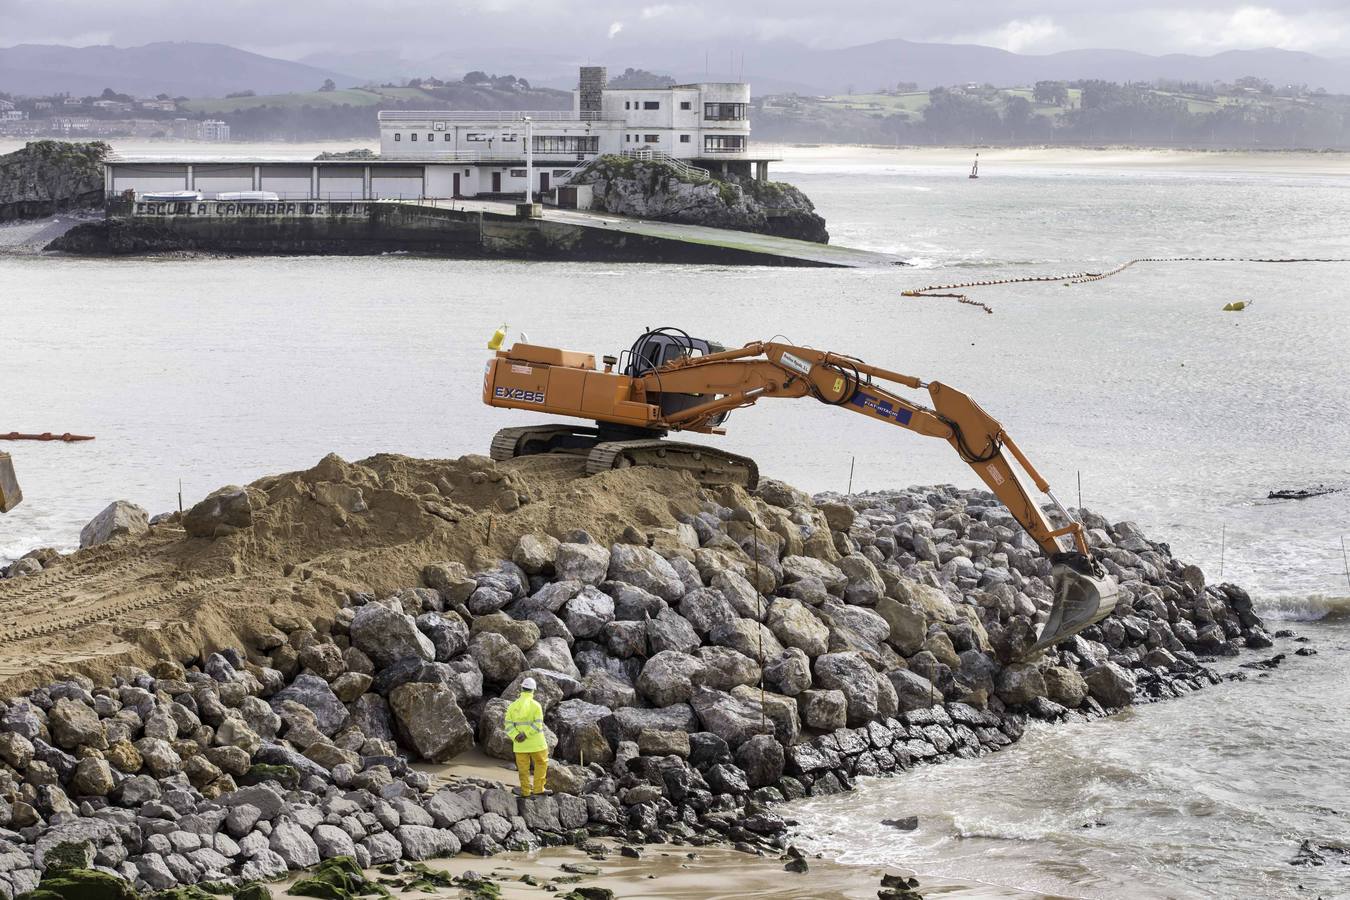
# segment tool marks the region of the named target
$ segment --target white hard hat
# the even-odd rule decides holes
[[[536,687],[536,680],[532,677],[527,677],[522,681],[521,686],[522,690],[528,690],[533,691]]]

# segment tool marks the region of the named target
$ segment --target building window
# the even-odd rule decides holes
[[[466,178],[470,176],[471,172],[471,170],[467,169],[465,169],[463,174]]]
[[[630,101],[625,101],[625,110],[631,109],[631,105]]]
[[[739,152],[746,149],[746,138],[742,135],[705,135],[704,146],[704,152]]]
[[[556,170],[552,170],[552,177],[559,178],[567,176],[570,170],[554,169]]]
[[[692,137],[688,134],[680,134],[680,143],[690,143]]]
[[[416,142],[418,139],[418,134],[413,132],[410,136],[411,141]]]
[[[660,110],[660,105],[659,101],[643,101],[643,110]]]
[[[399,133],[395,133],[394,136],[394,141],[399,142],[401,141],[401,134]]]
[[[679,109],[687,111],[692,109],[692,101],[681,101]]]
[[[599,135],[588,136],[582,135],[535,135],[531,137],[534,152],[555,153],[596,153],[599,149]]]
[[[747,103],[705,103],[704,118],[708,120],[723,121],[737,121],[746,119]]]
[[[467,133],[465,139],[469,142],[481,142],[490,140],[489,136],[485,133]]]
[[[443,140],[446,142],[450,142],[452,139],[452,134],[447,132],[443,136]]]
[[[432,132],[427,135],[427,140],[429,141],[433,141],[435,140],[435,136]]]
[[[509,172],[510,177],[521,178],[526,177],[526,169],[510,169]]]
[[[660,134],[646,134],[644,137],[646,143],[658,143],[660,139]]]

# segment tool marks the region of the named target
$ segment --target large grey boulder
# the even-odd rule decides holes
[[[646,623],[647,640],[649,652],[653,655],[666,650],[688,653],[701,645],[700,636],[688,620],[671,609],[665,609]]]
[[[426,760],[439,763],[447,762],[474,745],[474,733],[458,704],[452,691],[442,686],[424,683],[409,683],[394,689],[389,696],[389,704],[393,712],[399,735],[404,744]]]
[[[761,596],[745,577],[733,570],[724,570],[715,572],[710,582],[710,587],[719,592],[736,613],[743,617],[763,621],[769,610],[769,601]]]
[[[772,734],[774,730],[773,723],[767,720],[756,705],[738,698],[732,694],[707,688],[697,688],[694,693],[690,703],[704,731],[710,732],[725,740],[733,750],[757,734]]]
[[[844,572],[837,566],[824,560],[799,555],[786,557],[782,560],[783,578],[785,584],[790,584],[812,578],[819,579],[830,593],[840,594],[849,580]]]
[[[519,538],[512,555],[512,561],[529,575],[551,574],[554,570],[554,561],[561,543],[555,538],[545,533],[527,533]]]
[[[760,665],[754,659],[728,647],[711,645],[698,648],[694,654],[707,667],[704,674],[703,683],[716,689],[729,691],[738,686],[755,684],[759,682],[761,674]]]
[[[92,747],[99,750],[105,750],[109,747],[103,725],[93,709],[81,702],[61,697],[48,713],[48,724],[53,739],[57,746],[67,750],[73,750],[82,745]]]
[[[607,767],[613,759],[613,751],[600,726],[601,721],[612,713],[609,708],[579,699],[572,699],[561,702],[552,715],[553,726],[558,736],[557,755],[563,759],[589,763],[596,762]]]
[[[598,585],[605,580],[610,564],[610,551],[601,545],[590,543],[562,543],[557,550],[554,563],[557,581],[571,580],[590,585]]]
[[[128,501],[120,500],[112,503],[85,525],[80,532],[80,545],[81,549],[97,546],[118,538],[143,534],[149,531],[148,515],[144,509]]]
[[[349,716],[346,708],[327,682],[315,675],[304,674],[297,676],[292,684],[272,696],[269,703],[279,712],[284,701],[292,701],[307,709],[313,714],[315,725],[324,736],[332,737],[347,723]]]
[[[615,620],[615,608],[613,598],[592,586],[587,586],[565,604],[561,617],[569,630],[576,638],[593,638],[600,634],[606,625]]]
[[[783,746],[772,735],[760,734],[751,737],[736,748],[735,758],[737,766],[745,772],[749,787],[755,788],[776,784],[783,774],[785,765],[785,757]]]
[[[815,684],[818,688],[841,690],[847,699],[848,723],[849,727],[860,727],[878,716],[879,691],[875,673],[859,653],[850,651],[822,655],[814,661]]]
[[[812,686],[811,661],[803,651],[792,646],[767,662],[764,668],[764,681],[766,686],[777,693],[789,696],[796,696]]]
[[[1033,666],[1021,663],[1014,663],[1005,667],[999,675],[996,686],[997,694],[1000,700],[1011,706],[1027,704],[1040,697],[1045,697],[1047,692],[1045,681],[1039,669]]]
[[[776,638],[785,646],[798,648],[808,656],[813,658],[829,651],[829,628],[801,602],[790,598],[775,598],[768,612],[767,625]]]
[[[805,690],[798,696],[799,712],[803,723],[806,727],[830,733],[846,727],[847,721],[847,701],[842,691],[834,690]]]
[[[268,841],[269,849],[282,858],[290,869],[300,869],[316,866],[320,861],[319,849],[313,839],[298,823],[288,820],[282,820],[274,825]]]
[[[928,622],[924,609],[916,603],[903,603],[890,597],[881,597],[875,605],[876,612],[887,622],[889,629],[888,642],[905,657],[913,655],[921,650],[926,639]]]
[[[415,657],[428,661],[436,659],[435,643],[420,631],[415,620],[411,617],[376,603],[370,603],[358,608],[349,629],[352,644],[362,651],[379,667],[386,667],[403,658]]]
[[[192,507],[183,516],[183,527],[189,536],[212,539],[227,536],[252,525],[255,512],[265,507],[267,503],[267,495],[255,488],[230,485],[220,488]]]
[[[781,654],[784,649],[772,632],[764,625],[754,620],[737,618],[731,621],[716,625],[709,634],[708,639],[710,643],[732,649],[754,659],[772,659]]]
[[[887,672],[886,677],[893,688],[897,698],[898,713],[903,713],[942,704],[945,700],[944,696],[929,679],[913,671],[906,669],[895,669]]]
[[[679,599],[678,612],[692,626],[699,636],[706,640],[711,631],[719,625],[736,621],[740,618],[720,591],[710,588],[700,588],[685,594]]]
[[[843,594],[845,601],[850,604],[865,606],[874,606],[885,594],[885,585],[875,565],[867,557],[855,552],[840,559],[837,565],[847,578]]]
[[[607,738],[616,744],[622,741],[636,741],[643,730],[692,732],[698,730],[699,719],[689,703],[679,703],[658,709],[631,707],[626,707],[618,709],[601,721],[600,725]]]
[[[523,652],[501,635],[493,632],[482,632],[472,638],[469,644],[469,653],[487,681],[499,684],[509,682],[528,666]]]
[[[1135,679],[1127,670],[1112,662],[1106,662],[1087,671],[1083,677],[1086,682],[1092,697],[1107,708],[1118,708],[1130,705],[1134,702],[1135,688]]]
[[[433,611],[424,613],[416,619],[417,629],[431,641],[434,651],[434,660],[440,662],[448,662],[466,650],[470,639],[470,630],[462,618],[455,612],[438,613]]]
[[[1042,673],[1046,687],[1046,694],[1051,700],[1064,706],[1069,709],[1075,709],[1079,707],[1089,692],[1087,681],[1077,672],[1061,666],[1047,666]]]
[[[663,707],[690,700],[696,687],[703,683],[706,667],[704,663],[692,656],[674,651],[663,651],[648,659],[637,681],[637,689],[656,706]]]
[[[648,547],[629,544],[617,544],[611,547],[609,565],[607,575],[609,580],[632,584],[669,602],[679,599],[685,590],[684,583],[670,563]]]

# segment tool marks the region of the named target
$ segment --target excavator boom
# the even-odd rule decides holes
[[[671,430],[718,434],[729,412],[764,400],[808,398],[949,443],[1051,559],[1056,595],[1048,620],[1028,656],[1059,642],[1108,616],[1114,608],[1119,589],[1090,553],[1083,527],[1051,492],[1048,484],[1000,424],[966,394],[950,386],[873,366],[853,357],[785,343],[756,342],[728,351],[669,328],[644,334],[629,352],[629,362],[617,373],[618,358],[606,356],[604,371],[596,370],[593,356],[523,344],[499,351],[485,372],[484,399],[489,405],[527,409],[595,419],[598,428],[585,430],[564,426],[506,429],[494,440],[493,456],[500,459],[531,452],[587,452],[589,472],[626,464],[654,464],[687,468],[709,482],[735,481],[739,473],[755,473],[753,462],[701,445],[686,445],[658,440]],[[1065,522],[1057,527],[1049,521],[1021,479],[1019,467],[1050,500]],[[889,384],[929,392],[931,408],[902,397]]]

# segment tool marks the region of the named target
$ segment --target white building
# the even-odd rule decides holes
[[[543,192],[564,183],[597,155],[610,154],[667,157],[717,173],[767,178],[768,158],[751,153],[748,83],[702,83],[655,89],[607,89],[603,67],[583,67],[571,111],[380,111],[381,158],[449,164],[447,185],[428,168],[428,182],[452,197],[521,192],[525,191],[526,133],[530,134],[535,172],[533,189]]]
[[[204,120],[197,127],[197,133],[200,140],[207,141],[228,141],[230,137],[230,127],[226,122],[219,120]]]
[[[526,135],[532,148],[533,190],[543,193],[566,183],[588,163],[604,153],[664,157],[720,175],[767,178],[768,157],[754,154],[750,144],[749,85],[740,83],[701,83],[657,89],[608,90],[603,67],[583,67],[571,111],[380,111],[380,159],[305,162],[279,159],[113,159],[106,164],[108,196],[134,191],[199,190],[209,199],[219,192],[265,190],[277,193],[281,199],[401,199],[470,197],[503,194],[522,195],[527,185]],[[229,140],[228,125],[204,121],[201,140]],[[213,138],[203,133],[206,125],[219,126]]]

